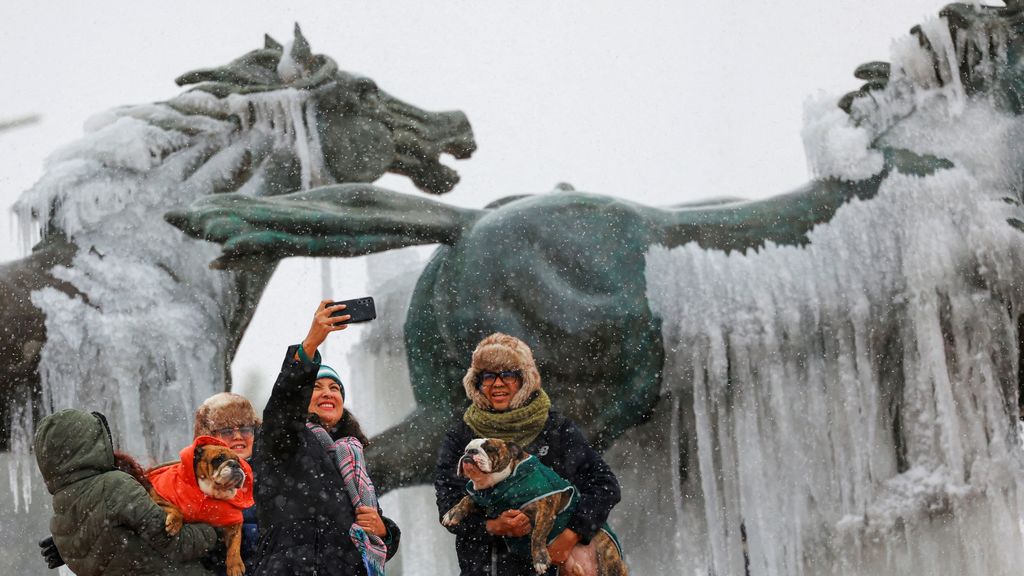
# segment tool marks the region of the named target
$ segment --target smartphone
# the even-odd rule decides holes
[[[351,315],[350,319],[335,324],[347,324],[365,322],[372,320],[376,318],[376,312],[373,297],[364,297],[355,299],[335,302],[326,305],[331,306],[341,304],[345,304],[347,308],[333,312],[330,317],[337,317],[347,315]]]

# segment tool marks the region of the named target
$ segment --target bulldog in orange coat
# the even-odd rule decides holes
[[[180,452],[181,461],[155,468],[146,473],[152,485],[150,496],[166,513],[165,528],[168,534],[176,536],[184,523],[206,523],[222,529],[227,550],[226,567],[228,576],[241,576],[246,571],[240,553],[243,510],[254,504],[252,473],[248,463],[241,459],[221,440],[208,436],[201,436]]]

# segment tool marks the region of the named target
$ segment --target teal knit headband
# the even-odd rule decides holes
[[[316,379],[318,380],[322,378],[328,378],[333,380],[338,383],[343,400],[345,398],[345,388],[339,375],[334,369],[327,365],[321,364]]]

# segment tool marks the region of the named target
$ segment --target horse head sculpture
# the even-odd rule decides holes
[[[307,128],[314,125],[327,172],[333,182],[372,182],[388,171],[408,176],[419,189],[432,194],[442,194],[451,190],[458,181],[458,173],[439,162],[440,154],[447,153],[458,159],[468,158],[476,148],[468,121],[462,112],[429,113],[405,103],[381,90],[372,79],[341,71],[330,57],[314,55],[296,23],[294,40],[287,50],[267,35],[264,49],[253,51],[224,66],[188,72],[175,80],[180,85],[197,84],[196,89],[224,99],[239,94],[249,95],[295,89],[316,102],[312,118],[306,118]],[[244,123],[251,124],[257,118],[256,103],[250,101],[248,115],[238,114]]]

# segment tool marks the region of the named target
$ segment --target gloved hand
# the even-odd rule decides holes
[[[40,553],[46,561],[48,568],[53,569],[57,568],[65,564],[65,563],[53,540],[52,534],[37,543],[41,549]]]

